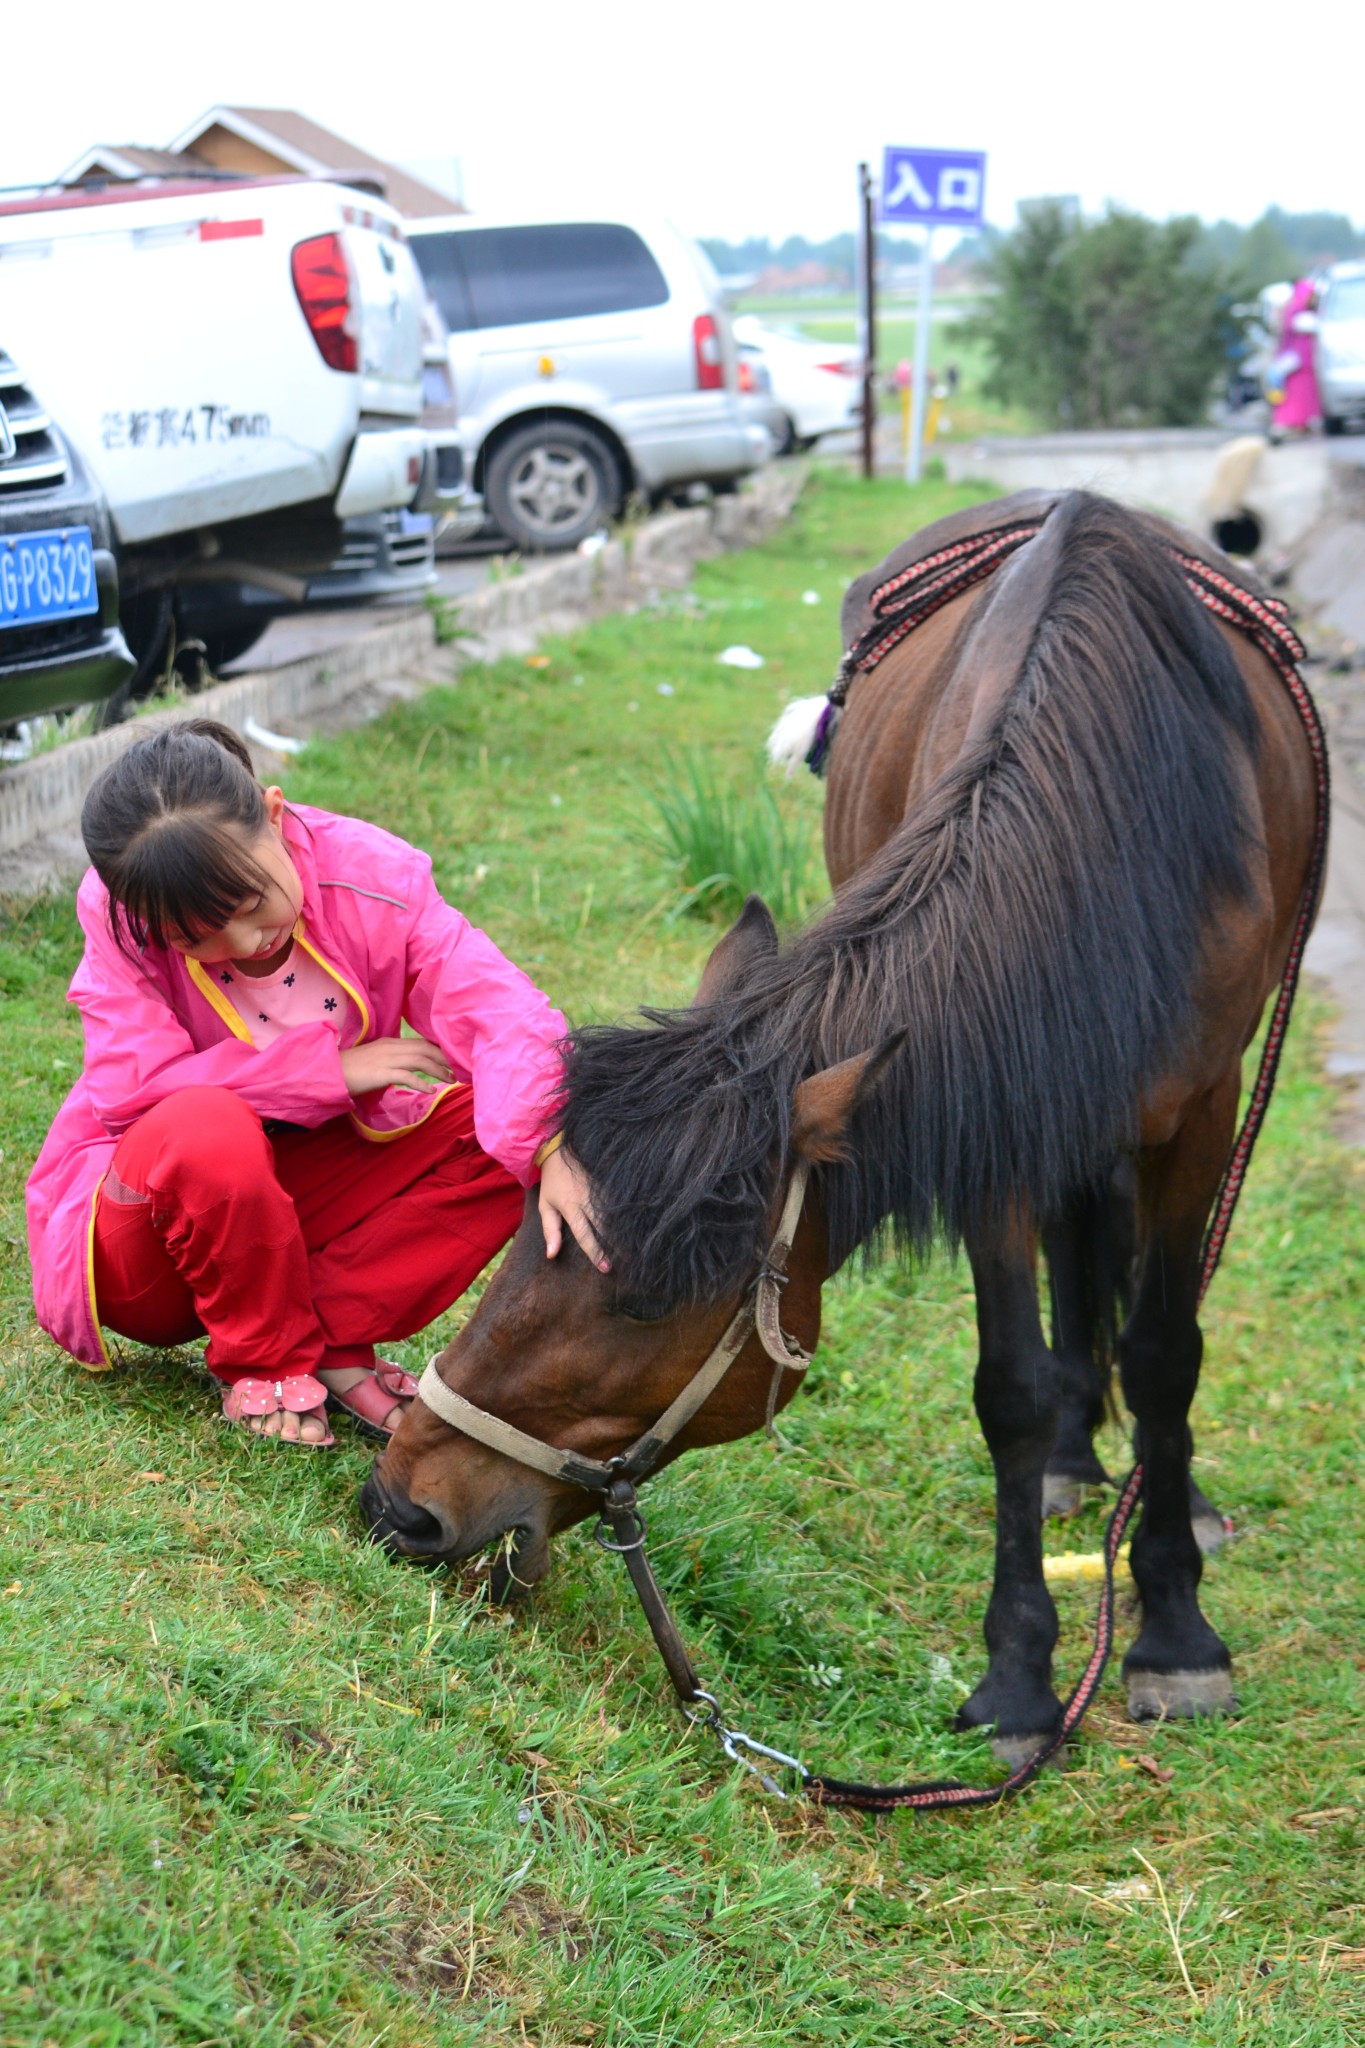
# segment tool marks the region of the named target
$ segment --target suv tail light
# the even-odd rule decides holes
[[[709,312],[697,316],[693,324],[693,334],[696,363],[697,386],[698,390],[716,390],[724,388],[724,367],[720,336],[716,321]]]
[[[291,252],[291,271],[295,290],[311,333],[325,362],[335,370],[354,373],[359,369],[356,310],[352,302],[352,277],[341,235],[332,232],[300,242]]]

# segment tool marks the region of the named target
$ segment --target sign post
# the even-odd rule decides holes
[[[887,146],[884,155],[880,216],[884,223],[916,223],[923,228],[913,382],[913,419],[905,474],[907,482],[918,482],[922,473],[924,427],[928,400],[929,341],[932,303],[932,239],[935,226],[979,227],[983,219],[986,158],[984,152],[928,150]]]
[[[876,353],[874,188],[869,165],[865,162],[859,164],[861,291],[860,326],[863,396],[862,441],[862,471],[865,479],[871,479],[875,472],[876,395],[875,391]]]

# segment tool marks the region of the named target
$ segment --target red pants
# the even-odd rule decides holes
[[[423,1124],[384,1143],[367,1141],[342,1117],[310,1130],[265,1131],[258,1115],[226,1088],[196,1087],[178,1091],[136,1122],[122,1137],[98,1200],[94,1236],[95,1291],[100,1320],[108,1328],[149,1346],[173,1346],[208,1333],[208,1367],[225,1383],[252,1376],[278,1378],[363,1361],[364,1347],[413,1334],[431,1322],[455,1300],[516,1230],[525,1201],[521,1185],[482,1150],[474,1136],[472,1094],[466,1086],[446,1096]],[[360,1346],[356,1359],[322,1354]]]

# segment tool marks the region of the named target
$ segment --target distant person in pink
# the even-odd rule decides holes
[[[1273,409],[1273,424],[1277,430],[1305,431],[1321,418],[1321,405],[1314,364],[1315,334],[1300,324],[1302,316],[1311,314],[1317,287],[1312,279],[1304,278],[1296,283],[1281,316],[1277,363],[1292,356],[1296,365],[1282,373],[1282,396]]]

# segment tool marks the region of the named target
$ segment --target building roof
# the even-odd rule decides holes
[[[402,215],[419,217],[465,211],[459,202],[390,163],[376,157],[294,110],[214,105],[172,140],[170,152],[191,154],[197,141],[215,127],[224,128],[277,157],[287,166],[314,175],[366,174],[381,188],[389,203]]]
[[[66,185],[100,174],[121,178],[170,173],[182,177],[198,168],[194,159],[170,149],[158,149],[132,144],[113,145],[97,144],[86,151],[62,171],[55,182]]]

